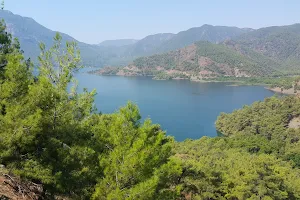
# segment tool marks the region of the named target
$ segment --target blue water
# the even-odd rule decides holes
[[[178,142],[188,138],[197,139],[203,136],[217,136],[214,124],[220,112],[231,112],[236,109],[242,108],[243,105],[250,104],[258,100],[262,100],[266,97],[274,95],[274,93],[259,86],[247,86],[231,87],[224,83],[198,83],[185,80],[159,81],[153,80],[148,77],[128,77],[106,76],[97,76],[79,72],[76,76],[79,82],[79,92],[84,88],[91,90],[95,88],[97,92],[95,103],[99,111],[103,113],[110,113],[115,111],[121,106],[125,105],[129,100],[136,103],[139,107],[143,118],[150,117],[154,123],[159,123],[168,135],[173,135]]]

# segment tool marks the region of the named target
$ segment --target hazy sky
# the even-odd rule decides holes
[[[169,32],[176,33],[183,30],[205,24],[258,28],[273,25],[284,25],[296,23],[300,23],[300,0],[5,0],[5,9],[9,10],[16,14],[34,18],[36,21],[50,29],[66,33],[81,41],[89,43],[98,43],[104,40],[111,39],[122,39],[127,38],[140,39],[148,35],[158,33]]]

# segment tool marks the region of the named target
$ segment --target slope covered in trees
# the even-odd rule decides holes
[[[187,140],[177,145],[175,149],[176,153],[175,157],[179,158],[183,171],[180,177],[180,182],[186,195],[190,199],[211,199],[215,200],[236,199],[240,200],[247,199],[299,199],[300,195],[299,180],[300,170],[291,163],[278,158],[274,155],[267,153],[260,153],[248,151],[242,144],[255,144],[252,138],[226,138],[222,137],[216,138],[210,138],[204,137],[198,140]],[[260,141],[257,138],[256,142]]]
[[[300,166],[300,148],[299,144],[300,129],[295,126],[291,126],[291,122],[299,117],[300,113],[300,102],[298,97],[287,97],[279,98],[271,97],[273,98],[268,98],[263,102],[257,102],[250,106],[245,106],[243,109],[235,111],[230,114],[226,114],[222,113],[219,117],[216,123],[217,129],[223,134],[230,137],[237,138],[244,137],[249,138],[249,142],[244,144],[237,144],[240,145],[244,145],[250,152],[252,151],[264,153],[271,153],[283,159],[293,161],[295,166]]]
[[[277,26],[262,28],[255,31],[249,32],[241,35],[237,37],[235,41],[229,41],[234,43],[234,46],[238,49],[248,48],[253,50],[268,57],[281,64],[280,70],[288,74],[300,73],[300,24],[293,24],[295,25],[283,26]],[[246,51],[245,53],[247,56],[248,54]]]
[[[256,52],[252,51],[252,55],[244,55],[223,44],[215,44],[208,42],[196,42],[195,44],[185,48],[163,54],[159,54],[147,57],[141,57],[133,61],[133,63],[123,68],[111,69],[113,68],[105,68],[98,71],[101,74],[113,74],[113,73],[121,75],[152,75],[158,77],[162,74],[169,78],[188,78],[194,80],[200,80],[221,77],[241,77],[266,76],[277,75],[281,73],[278,70],[277,63],[265,56],[261,55],[258,56]]]

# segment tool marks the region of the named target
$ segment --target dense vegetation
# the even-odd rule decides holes
[[[50,197],[59,194],[67,195],[79,199],[91,198],[98,199],[119,199],[134,198],[151,199],[166,195],[172,195],[174,189],[167,190],[169,182],[165,180],[167,174],[178,173],[179,168],[172,164],[170,159],[173,139],[165,136],[165,134],[158,125],[153,125],[149,119],[141,123],[138,107],[130,103],[118,112],[106,115],[101,115],[96,113],[93,105],[94,91],[90,92],[84,90],[82,94],[77,93],[76,83],[69,93],[67,88],[72,80],[72,75],[79,67],[80,56],[75,43],[67,43],[65,53],[61,55],[61,36],[57,34],[54,40],[54,46],[47,50],[44,44],[40,44],[41,52],[39,59],[39,75],[34,78],[31,67],[24,59],[17,42],[12,42],[9,34],[5,33],[3,25],[0,33],[3,39],[1,47],[2,63],[0,93],[0,104],[1,108],[0,123],[0,163],[4,165],[14,173],[24,179],[28,179],[36,183],[42,183],[46,191],[45,195]]]
[[[237,199],[241,200],[246,199],[251,199],[255,200],[262,199],[300,199],[300,189],[299,184],[300,170],[296,168],[290,163],[277,158],[275,155],[264,153],[259,153],[248,151],[246,144],[253,145],[260,141],[259,138],[255,139],[246,137],[234,138],[210,138],[204,137],[199,140],[194,141],[190,140],[178,144],[176,148],[176,156],[180,159],[183,170],[183,173],[180,180],[185,192],[193,198],[190,199]]]
[[[262,56],[260,57],[255,56],[257,55],[253,55],[253,57],[247,56],[245,56],[231,49],[226,46],[221,44],[219,45],[201,42],[195,44],[197,44],[197,52],[198,56],[201,56],[210,58],[217,63],[223,64],[227,64],[230,68],[237,68],[243,71],[252,76],[261,76],[272,75],[276,73],[276,71],[270,63],[268,58]],[[209,68],[211,66],[208,66],[208,70]],[[216,66],[219,68],[221,67]]]
[[[6,33],[4,24],[0,24],[0,30],[0,164],[5,166],[6,170],[26,180],[43,185],[45,199],[52,199],[58,196],[68,197],[72,199],[201,199],[209,200],[228,199],[300,199],[300,166],[299,129],[288,128],[289,122],[300,114],[300,99],[293,97],[287,97],[280,99],[273,97],[246,107],[231,114],[222,114],[217,121],[217,129],[228,137],[209,138],[205,137],[199,140],[188,140],[178,143],[166,135],[157,124],[152,124],[150,118],[142,122],[137,106],[129,102],[126,106],[111,114],[98,114],[93,103],[96,92],[84,90],[79,94],[73,75],[80,67],[80,54],[74,42],[68,42],[63,51],[62,38],[58,33],[54,39],[54,45],[50,48],[40,43],[39,74],[34,76],[31,60],[25,60],[17,40],[13,40],[10,34]],[[67,90],[71,83],[73,88]]]
[[[199,140],[188,140],[176,144],[174,151],[182,166],[182,174],[180,177],[180,183],[183,187],[185,194],[193,199],[300,199],[300,193],[299,180],[300,176],[300,119],[297,126],[292,126],[290,123],[300,115],[300,102],[299,98],[290,96],[280,98],[274,97],[268,98],[262,102],[257,102],[250,106],[247,106],[230,114],[221,114],[216,123],[217,129],[226,136],[224,137],[210,138],[204,137]]]
[[[239,52],[234,50],[226,45],[222,44],[214,44],[209,42],[205,42],[196,42],[195,44],[179,50],[147,57],[142,57],[135,59],[131,65],[129,65],[129,73],[132,72],[137,73],[137,75],[150,75],[157,76],[157,74],[166,74],[171,78],[178,78],[178,74],[184,75],[188,78],[196,77],[200,79],[209,79],[221,77],[244,77],[253,76],[257,77],[266,76],[275,76],[281,74],[278,70],[278,66],[273,63],[276,63],[267,57],[259,54],[249,49],[246,50],[252,53],[250,57],[250,53],[246,56]],[[102,75],[111,74],[112,72],[111,68],[100,69]],[[123,68],[115,68],[115,73],[126,70]],[[210,73],[203,74],[206,71]],[[134,68],[130,71],[130,67]],[[135,69],[136,66],[138,70]]]
[[[239,36],[236,41],[236,45],[241,48],[246,47],[256,51],[270,58],[284,66],[285,67],[280,70],[288,74],[300,73],[299,67],[300,63],[299,55],[300,51],[300,24],[295,24],[288,26],[277,26],[258,29],[257,31],[253,31],[243,35]]]
[[[272,98],[268,98],[263,102],[257,102],[250,106],[245,106],[243,109],[235,111],[231,114],[226,114],[222,113],[219,117],[216,123],[217,129],[226,136],[230,136],[234,138],[248,138],[248,143],[245,144],[241,143],[239,145],[246,147],[250,153],[253,151],[260,153],[266,153],[273,154],[276,156],[285,160],[291,160],[295,166],[300,166],[300,154],[299,137],[300,131],[297,126],[291,126],[292,120],[297,118],[300,114],[300,103],[298,97],[285,97],[281,99],[273,97]]]

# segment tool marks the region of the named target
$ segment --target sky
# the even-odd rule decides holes
[[[17,14],[35,19],[37,22],[50,29],[68,34],[80,41],[92,44],[96,44],[104,40],[119,39],[140,39],[148,35],[159,33],[176,33],[194,27],[198,27],[204,24],[219,25],[256,28],[277,25],[284,25],[300,23],[300,0],[84,0],[5,0],[5,9]]]

